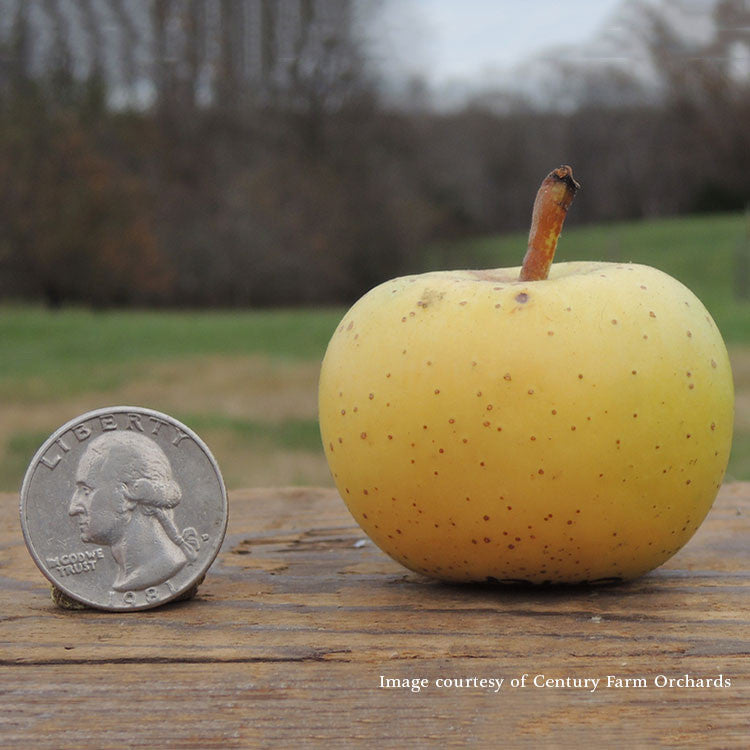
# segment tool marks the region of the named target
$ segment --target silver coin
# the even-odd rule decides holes
[[[107,610],[142,610],[160,605],[183,595],[207,570],[219,551],[227,526],[227,495],[218,465],[206,445],[192,430],[166,414],[138,407],[115,406],[86,413],[60,427],[43,444],[31,462],[22,485],[20,503],[21,524],[28,549],[43,574],[67,596],[95,608]]]

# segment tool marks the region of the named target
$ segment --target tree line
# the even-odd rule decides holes
[[[749,56],[747,7],[741,0],[719,0],[714,7],[715,32],[710,40],[688,47],[658,5],[640,4],[634,19],[656,76],[649,92],[620,69],[559,63],[550,77],[553,93],[544,104],[480,96],[454,111],[388,105],[357,29],[354,0],[157,0],[136,4],[115,0],[34,0],[14,3],[0,0],[7,26],[0,50],[0,295],[50,304],[227,306],[347,303],[381,280],[422,269],[424,249],[434,240],[526,228],[538,181],[556,164],[570,162],[584,186],[576,202],[576,223],[740,208],[750,196],[750,76],[730,68],[738,44]]]

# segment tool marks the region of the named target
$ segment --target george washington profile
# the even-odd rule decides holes
[[[105,432],[93,440],[80,459],[76,473],[76,487],[67,511],[71,517],[78,517],[81,541],[109,546],[119,570],[112,586],[117,591],[141,590],[167,581],[188,563],[196,560],[200,544],[195,529],[189,528],[180,533],[173,520],[173,510],[181,500],[182,492],[174,478],[167,454],[151,439],[139,432]]]

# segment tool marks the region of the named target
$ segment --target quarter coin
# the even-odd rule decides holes
[[[73,599],[95,608],[115,611],[148,609],[168,602],[187,592],[205,573],[217,555],[225,534],[228,516],[226,489],[216,461],[203,441],[192,430],[166,414],[140,407],[118,406],[89,411],[59,428],[47,439],[31,461],[23,482],[20,500],[21,523],[27,547],[41,571],[55,587]]]

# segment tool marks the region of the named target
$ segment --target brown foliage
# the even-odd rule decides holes
[[[91,2],[78,4],[87,53],[74,46],[62,2],[44,2],[54,40],[47,47],[27,3],[17,3],[13,31],[0,58],[0,295],[44,299],[51,304],[285,305],[349,301],[390,276],[422,269],[424,248],[434,239],[527,228],[535,189],[552,164],[571,163],[585,187],[576,200],[575,223],[740,207],[750,196],[750,83],[733,75],[726,62],[731,45],[746,44],[744,5],[736,0],[716,1],[717,34],[701,48],[686,49],[666,16],[650,5],[634,3],[633,28],[650,54],[660,97],[649,96],[625,70],[558,65],[551,107],[537,107],[499,95],[503,109],[480,99],[458,112],[441,114],[419,106],[394,112],[383,106],[351,22],[352,0],[301,0],[284,4],[252,0],[211,4],[166,0],[140,5],[107,0],[110,22],[104,30]],[[117,42],[117,55],[104,55],[106,45]]]
[[[171,274],[159,254],[148,197],[141,181],[104,153],[90,129],[68,112],[51,113],[40,101],[22,113],[7,113],[0,121],[0,215],[4,293],[44,298],[51,306],[75,299],[100,306],[151,302],[170,290]]]

